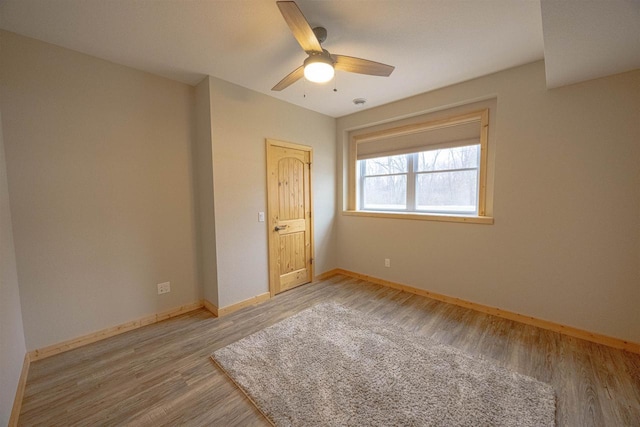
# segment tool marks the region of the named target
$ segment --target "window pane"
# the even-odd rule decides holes
[[[402,210],[406,209],[406,185],[407,179],[406,175],[395,175],[384,177],[372,177],[364,179],[364,193],[363,208],[377,210]]]
[[[461,213],[476,213],[478,192],[477,190],[478,176],[478,170],[470,170],[472,171],[440,172],[421,174],[417,175],[416,184],[416,206],[417,210],[434,212]]]
[[[407,159],[406,155],[398,155],[396,156],[381,157],[379,158],[362,160],[365,162],[365,175],[380,175],[400,173],[407,173]]]
[[[416,171],[424,171],[445,170],[469,168],[477,168],[479,161],[480,144],[477,145],[440,149],[428,151],[418,153],[418,165]]]

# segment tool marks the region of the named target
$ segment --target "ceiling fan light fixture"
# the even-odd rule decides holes
[[[304,63],[304,75],[307,80],[316,83],[325,83],[333,79],[335,72],[333,62],[328,58],[323,55],[312,55],[307,58]]]

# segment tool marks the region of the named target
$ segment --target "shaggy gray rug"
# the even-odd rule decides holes
[[[311,308],[214,352],[212,358],[245,393],[271,422],[278,426],[524,426],[553,426],[555,422],[555,396],[551,386],[500,367],[489,361],[473,357],[449,346],[441,345],[377,318],[334,303],[324,303]]]

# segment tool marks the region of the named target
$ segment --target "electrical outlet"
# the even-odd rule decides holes
[[[385,257],[384,263],[385,267],[390,267],[390,259],[386,258]]]
[[[258,213],[258,221],[260,222],[264,222],[265,220],[265,213],[261,211],[261,212]]]
[[[157,285],[158,294],[170,293],[170,282],[165,282]]]

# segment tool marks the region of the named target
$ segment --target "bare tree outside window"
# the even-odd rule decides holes
[[[477,209],[478,186],[479,145],[472,145],[452,148],[434,150],[418,153],[418,164],[416,170],[416,210],[434,212],[438,211],[464,213],[475,213]]]
[[[405,210],[407,201],[406,195],[408,164],[407,157],[404,155],[375,158],[363,161],[365,178],[364,181],[363,192],[364,196],[363,203],[366,209],[391,210]]]

